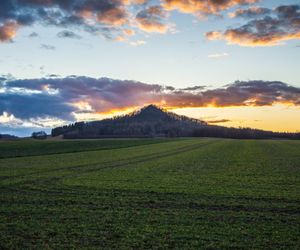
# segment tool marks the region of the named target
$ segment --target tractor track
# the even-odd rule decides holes
[[[182,147],[176,150],[171,150],[160,153],[149,154],[141,157],[134,157],[116,161],[109,161],[100,163],[92,164],[86,164],[82,165],[72,166],[61,168],[57,168],[45,171],[41,171],[33,173],[23,175],[13,176],[6,179],[12,179],[25,177],[33,175],[37,175],[47,173],[69,170],[77,170],[76,173],[65,174],[62,176],[58,176],[47,178],[42,180],[38,179],[34,180],[28,180],[21,182],[17,184],[13,184],[13,188],[11,185],[3,186],[11,191],[16,191],[18,190],[22,192],[30,191],[34,191],[47,192],[48,195],[50,190],[40,190],[36,188],[45,186],[48,188],[54,183],[58,181],[62,180],[66,178],[75,177],[88,173],[97,172],[100,170],[115,168],[126,167],[134,164],[138,164],[154,160],[163,159],[161,158],[173,156],[181,153],[185,153],[191,151],[213,144],[214,144],[220,140],[215,140],[209,142],[203,143],[199,143]],[[30,188],[25,185],[35,186],[35,188]],[[37,178],[41,178],[38,175]],[[26,187],[26,189],[23,188]]]

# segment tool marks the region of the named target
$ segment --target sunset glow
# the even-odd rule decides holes
[[[300,6],[298,0],[277,1],[273,0],[229,0],[223,1],[203,0],[152,0],[110,0],[106,1],[74,0],[13,1],[9,0],[0,3],[0,132],[25,136],[39,128],[49,132],[53,126],[63,125],[80,121],[93,121],[129,113],[148,105],[153,104],[176,113],[203,120],[210,124],[232,127],[247,127],[278,131],[296,132],[300,130],[300,84],[299,80],[300,56]]]

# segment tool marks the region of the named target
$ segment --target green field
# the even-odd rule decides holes
[[[146,248],[157,249],[300,249],[300,141],[268,140],[182,139],[170,139],[131,140],[36,141],[0,142],[0,249],[142,249]]]

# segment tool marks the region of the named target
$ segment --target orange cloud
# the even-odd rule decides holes
[[[300,31],[296,33],[292,34],[284,33],[286,34],[280,33],[271,33],[265,36],[261,37],[254,33],[250,33],[232,29],[233,30],[227,30],[224,34],[223,38],[228,41],[229,44],[236,44],[242,46],[254,47],[263,46],[274,46],[282,44],[282,42],[290,40],[299,39],[300,39]]]
[[[300,39],[300,30],[298,33],[292,34],[277,34],[275,33],[264,36],[261,37],[256,35],[255,33],[247,32],[240,30],[236,29],[229,29],[231,30],[227,30],[225,33],[217,32],[210,32],[206,33],[206,38],[209,40],[226,40],[229,44],[233,44],[248,47],[272,46],[274,46],[282,44],[282,42],[290,40],[299,39]]]
[[[147,0],[122,0],[123,3],[127,5],[133,4],[133,5],[137,4],[135,5],[143,4],[147,2]]]
[[[104,12],[100,13],[97,14],[97,20],[102,23],[110,25],[119,26],[126,24],[128,22],[127,13],[125,9],[121,7],[117,8],[110,9]]]
[[[195,13],[200,12],[210,14],[216,14],[221,11],[225,10],[231,7],[238,5],[242,5],[255,3],[259,1],[260,0],[224,0],[220,1],[212,0],[164,0],[163,6],[168,10],[174,10],[176,9],[182,12],[187,13]]]
[[[158,23],[154,23],[148,22],[144,20],[139,20],[138,25],[139,29],[140,29],[146,32],[151,33],[155,33],[153,32],[160,33],[166,33],[168,31],[169,27],[167,25]]]
[[[23,27],[32,25],[36,23],[68,28],[76,27],[93,34],[101,34],[112,40],[117,29],[115,26],[121,26],[127,24],[130,16],[128,11],[132,11],[128,5],[135,4],[141,4],[145,2],[142,0],[112,0],[106,1],[82,0],[78,1],[66,0],[20,0],[18,1],[8,1],[8,4],[1,4],[0,19],[0,42],[11,40],[15,35],[18,27],[21,26]]]
[[[97,114],[104,114],[135,107],[140,107],[149,104],[156,104],[165,108],[217,107],[249,107],[270,106],[278,104],[300,107],[300,89],[278,81],[266,82],[268,81],[260,81],[236,82],[221,88],[211,89],[207,89],[197,86],[184,89],[177,89],[169,86],[165,86],[154,84],[146,84],[141,82],[116,80],[105,78],[98,79],[85,77],[75,77],[40,79],[14,80],[9,80],[0,81],[0,87],[5,86],[0,94],[0,114],[4,112],[11,114],[20,119],[29,119],[39,117],[55,117],[62,120],[75,120],[74,114],[86,115]],[[20,104],[27,109],[20,109]]]
[[[114,40],[114,41],[121,42],[125,42],[126,41],[126,37],[122,36],[124,35],[121,35],[117,36]]]
[[[15,37],[18,27],[19,29],[19,24],[17,22],[13,21],[9,21],[0,26],[0,42],[5,42],[10,41]]]
[[[225,40],[229,43],[227,44],[232,44],[249,47],[270,46],[274,46],[282,44],[282,42],[290,40],[300,39],[300,31],[296,33],[292,34],[284,33],[286,34],[280,33],[274,33],[263,36],[257,36],[257,34],[236,29],[231,29],[229,30],[228,30],[224,33],[223,34],[219,32],[210,32],[206,33],[206,38],[209,40]]]
[[[165,24],[163,19],[166,18],[166,14],[163,9],[159,6],[153,6],[139,12],[136,17],[137,25],[143,31],[151,33],[152,32],[162,33],[166,33],[169,29],[169,25]]]
[[[135,35],[135,31],[131,29],[127,29],[123,30],[123,33],[128,36],[134,36]]]
[[[256,11],[255,8],[237,12],[233,15],[242,17],[253,18],[253,15],[258,16],[262,15],[263,17],[259,19],[250,20],[249,22],[237,28],[232,28],[223,32],[217,31],[207,32],[205,35],[208,40],[226,40],[230,44],[234,44],[242,46],[250,46],[254,47],[259,46],[273,46],[282,44],[284,41],[300,39],[300,6],[296,5],[291,5],[287,6],[279,6],[271,13],[277,16],[268,16],[264,17],[265,13],[272,10],[265,9],[262,11]]]
[[[217,31],[210,31],[212,32],[207,32],[206,34],[206,38],[209,40],[217,40],[222,39],[222,35],[223,36],[221,32]]]

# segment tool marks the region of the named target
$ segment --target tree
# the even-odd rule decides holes
[[[47,133],[44,131],[40,131],[38,132],[33,132],[32,134],[32,138],[37,139],[46,139],[47,137]]]

